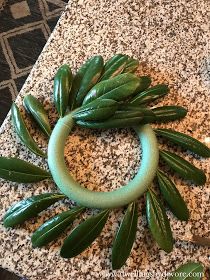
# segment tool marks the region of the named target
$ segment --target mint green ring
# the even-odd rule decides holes
[[[64,158],[64,149],[66,140],[74,125],[74,122],[70,113],[58,121],[51,135],[48,147],[48,163],[53,179],[58,187],[67,197],[81,205],[86,207],[103,209],[110,208],[118,208],[138,199],[147,189],[150,185],[155,177],[158,166],[159,154],[156,137],[150,125],[137,126],[134,128],[140,140],[142,149],[142,158],[140,167],[136,175],[127,185],[115,190],[108,192],[99,192],[86,189],[73,179],[68,170]]]

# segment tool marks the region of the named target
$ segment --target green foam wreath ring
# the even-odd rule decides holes
[[[138,171],[136,175],[127,185],[115,190],[108,192],[91,191],[83,187],[73,179],[68,170],[64,158],[64,149],[66,140],[74,125],[74,121],[71,112],[58,121],[51,135],[48,148],[48,163],[53,179],[60,190],[69,198],[75,201],[80,205],[92,208],[106,209],[109,208],[115,208],[123,206],[135,200],[143,194],[150,185],[154,178],[158,167],[159,155],[158,146],[155,134],[150,125],[136,126],[134,128],[140,140],[142,149],[142,160]]]

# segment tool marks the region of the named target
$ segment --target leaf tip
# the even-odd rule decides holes
[[[120,264],[119,262],[119,264],[116,262],[113,263],[112,261],[112,268],[113,270],[117,270],[121,268],[124,264]]]
[[[10,221],[7,221],[6,217],[3,221],[3,224],[5,228],[11,228],[13,226],[8,222]]]

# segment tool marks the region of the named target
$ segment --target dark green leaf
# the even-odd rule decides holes
[[[176,271],[172,272],[173,276],[170,277],[169,280],[198,280],[202,279],[204,275],[204,271],[203,266],[199,263],[190,262],[180,266]]]
[[[179,156],[175,154],[168,151],[160,151],[160,156],[167,164],[170,167],[175,171],[182,177],[185,179],[194,181],[196,184],[201,185],[205,184],[206,180],[206,177],[203,171],[199,169],[190,163]]]
[[[146,116],[149,112],[149,115],[155,116],[155,115],[151,109],[144,106],[134,104],[126,103],[122,103],[120,104],[119,105],[119,109],[117,110],[122,111],[139,111],[147,113],[146,114]]]
[[[139,106],[134,104],[120,104],[118,110],[120,111],[129,112],[127,111],[141,112],[143,116],[143,121],[142,119],[141,124],[151,123],[155,121],[155,115],[151,109],[144,107]]]
[[[90,128],[95,129],[100,129],[119,128],[132,127],[132,126],[153,122],[154,120],[154,116],[150,109],[142,108],[138,108],[137,112],[133,110],[123,111],[116,111],[114,115],[107,120],[99,122],[83,121],[77,121],[77,124],[82,127]]]
[[[87,104],[94,100],[98,98],[103,99],[112,99],[116,101],[122,101],[126,99],[133,94],[139,85],[139,78],[138,78],[132,74],[128,73],[124,73],[126,74],[121,74],[113,78],[103,81],[100,82],[93,87],[88,93],[85,98],[83,102],[83,105]]]
[[[25,109],[27,110],[27,112],[31,114],[42,130],[49,138],[51,134],[51,129],[47,114],[43,106],[38,99],[33,96],[29,94],[30,95],[25,96],[23,101]]]
[[[142,121],[144,124],[144,116],[142,112],[140,111],[137,112],[133,111],[124,112],[122,111],[117,111],[110,119],[100,122],[76,121],[78,122],[76,123],[80,126],[88,128],[99,129],[119,128],[129,127],[134,126],[141,123]]]
[[[107,119],[113,115],[116,111],[118,107],[118,103],[116,101],[109,99],[97,99],[92,102],[86,105],[84,105],[77,111],[72,115],[75,120],[90,121],[98,121]]]
[[[32,243],[33,247],[41,247],[46,245],[50,242],[54,240],[62,234],[72,223],[78,215],[82,212],[84,208],[82,207],[74,207],[73,209],[63,212],[59,214],[48,220],[37,229],[33,234],[31,238]]]
[[[173,239],[169,221],[166,214],[165,210],[161,202],[155,193],[151,189],[147,192],[146,197],[146,211],[148,223],[151,232],[154,238],[160,247],[162,249],[168,253],[172,251],[173,247]]]
[[[72,88],[71,88],[69,104],[71,110],[75,109],[76,105],[76,97],[81,85],[81,83],[86,72],[88,68],[92,61],[93,59],[94,61],[95,57],[91,57],[93,58],[88,59],[79,69],[75,76],[73,78]],[[87,91],[88,93],[88,90]]]
[[[30,197],[17,203],[10,208],[6,213],[4,217],[4,226],[7,227],[12,227],[22,223],[31,218],[36,216],[42,211],[46,209],[53,204],[58,201],[64,198],[66,196],[65,195],[58,193],[45,193],[47,194],[43,194],[35,196]]]
[[[138,94],[130,100],[130,103],[139,105],[142,104],[147,104],[154,101],[159,98],[160,98],[164,96],[168,93],[169,90],[167,85],[163,84],[161,84],[153,87],[149,88],[146,90]]]
[[[12,120],[12,122],[16,132],[20,139],[23,144],[31,151],[35,154],[40,156],[43,157],[47,157],[47,156],[38,146],[34,140],[31,136],[22,117],[20,112],[16,104],[14,102],[11,108]]]
[[[103,70],[103,66],[104,64],[102,56],[94,56],[85,62],[81,67],[76,74],[74,78],[72,90],[71,95],[71,99],[72,107],[74,108],[79,107],[82,103],[84,98],[88,92],[98,81],[100,77]]]
[[[151,84],[151,78],[148,76],[142,76],[140,77],[139,78],[139,85],[135,91],[135,94],[138,94],[143,91],[147,89]]]
[[[0,178],[2,178],[10,181],[22,183],[29,183],[36,182],[47,179],[51,177],[50,173],[28,162],[21,160],[22,159],[12,158],[0,157]]]
[[[118,269],[122,267],[125,263],[130,254],[133,244],[135,240],[137,228],[138,213],[137,208],[137,204],[134,202],[129,205],[127,209],[124,217],[121,223],[113,244],[112,255],[112,268],[114,269]]]
[[[122,73],[126,65],[127,59],[128,61],[128,56],[126,55],[120,54],[116,54],[118,55],[115,55],[110,59],[107,61],[104,67],[104,71],[102,76],[100,80],[101,81],[103,81],[114,77]]]
[[[203,157],[210,157],[210,149],[205,145],[199,141],[183,133],[181,133],[171,129],[155,129],[156,134],[165,138],[176,144],[177,144],[184,148],[188,149],[193,152]]]
[[[70,93],[72,85],[73,78],[71,70],[68,65],[65,64],[59,68],[55,76],[54,81],[54,100],[56,108],[60,116],[61,117],[63,117],[65,115],[69,102]]]
[[[102,211],[98,214],[89,218],[83,222],[72,231],[71,233],[65,240],[60,253],[62,257],[67,258],[75,257],[91,245],[91,244],[98,236],[101,232],[108,218],[109,212],[109,210],[105,210],[103,211]]]
[[[134,73],[137,69],[139,65],[139,61],[133,58],[129,58],[127,61],[125,68],[123,71],[123,73]]]
[[[127,58],[128,60],[128,56],[123,54],[117,54],[111,57],[111,58],[107,60],[104,66],[104,72],[106,72],[108,70],[116,63],[121,59],[123,58]]]
[[[163,171],[158,170],[157,172],[157,176],[160,189],[163,196],[169,207],[176,217],[181,220],[187,221],[189,218],[189,211],[186,204],[175,185],[174,184],[167,175],[162,172]]]
[[[187,110],[184,108],[180,106],[161,106],[163,107],[159,107],[152,109],[156,116],[156,121],[159,122],[167,122],[180,119],[185,117],[187,113]]]

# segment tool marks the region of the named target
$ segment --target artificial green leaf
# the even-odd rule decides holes
[[[72,110],[76,108],[76,97],[79,90],[80,89],[83,78],[84,77],[87,70],[93,59],[94,61],[95,57],[92,57],[86,61],[79,69],[78,71],[73,78],[72,88],[71,89],[69,103],[70,110]],[[88,84],[87,87],[88,89]],[[89,88],[87,91],[88,92]]]
[[[142,104],[147,104],[154,101],[159,98],[163,97],[164,96],[168,93],[169,90],[167,85],[163,84],[161,84],[149,88],[142,92],[138,94],[130,100],[130,103],[139,105]]]
[[[41,247],[46,245],[50,242],[54,240],[62,234],[72,223],[76,218],[84,209],[84,207],[74,207],[73,209],[63,212],[59,214],[48,220],[37,229],[33,234],[31,238],[32,243],[33,247]]]
[[[128,58],[127,63],[126,61],[126,65],[123,71],[123,73],[134,73],[137,69],[139,65],[139,61],[136,59],[132,58]]]
[[[23,119],[19,110],[19,109],[15,103],[14,102],[11,108],[12,122],[16,132],[22,143],[31,151],[35,154],[39,156],[44,157],[46,158],[47,156],[38,146],[30,134]]]
[[[149,190],[146,195],[146,211],[148,223],[151,232],[154,238],[160,247],[162,249],[168,253],[172,251],[173,247],[173,239],[169,221],[166,214],[165,210],[161,202],[155,193],[155,192],[150,189]]]
[[[161,151],[160,152],[160,156],[167,164],[170,167],[175,171],[183,178],[185,179],[194,181],[195,184],[201,185],[205,184],[206,180],[206,177],[203,171],[199,169],[193,165],[189,162],[185,160],[179,156],[175,154],[168,151],[163,150]]]
[[[123,58],[127,58],[126,60],[127,62],[128,57],[127,55],[121,54],[117,54],[111,57],[111,58],[107,60],[104,66],[104,71],[102,72],[105,72],[112,67],[112,66]]]
[[[60,253],[62,257],[67,258],[75,257],[76,256],[86,249],[98,236],[101,232],[108,218],[109,212],[109,210],[103,210],[98,214],[89,218],[76,227],[65,240]]]
[[[132,202],[128,207],[119,228],[117,233],[113,244],[112,255],[112,268],[114,269],[118,269],[122,267],[125,263],[130,254],[136,236],[137,226],[138,215],[137,206],[136,202]]]
[[[116,54],[118,55],[115,55],[110,59],[106,62],[102,76],[100,79],[100,81],[103,81],[114,77],[122,73],[126,65],[127,59],[128,61],[128,56],[126,55],[120,54]]]
[[[82,127],[90,128],[95,129],[101,129],[118,128],[122,128],[134,126],[141,123],[145,123],[144,121],[144,114],[140,111],[126,111],[128,112],[121,111],[117,111],[114,115],[107,120],[99,122],[89,121],[77,121],[77,124]],[[145,117],[146,119],[147,117],[147,116]]]
[[[112,99],[116,101],[122,101],[126,99],[132,95],[135,91],[139,85],[139,78],[138,78],[132,74],[128,73],[124,73],[126,74],[121,74],[113,78],[103,81],[100,82],[93,87],[88,93],[85,98],[83,102],[83,105],[87,104],[94,100],[98,98],[103,99]]]
[[[151,109],[137,105],[133,104],[119,104],[119,106],[118,110],[120,111],[129,112],[127,111],[141,112],[143,116],[143,121],[142,119],[141,124],[151,123],[155,121],[155,115]]]
[[[123,128],[135,126],[137,125],[149,123],[154,121],[154,117],[153,113],[150,109],[144,108],[138,108],[135,112],[135,110],[120,111],[116,111],[114,115],[108,119],[104,121],[99,122],[101,121],[96,122],[92,121],[77,121],[77,124],[82,127],[90,128],[95,129],[102,129],[119,128]]]
[[[0,178],[10,181],[22,183],[29,183],[36,182],[50,178],[51,178],[51,174],[48,172],[30,163],[17,158],[12,158],[0,157]]]
[[[61,117],[63,117],[65,115],[69,102],[70,93],[72,85],[73,77],[71,70],[69,66],[65,64],[59,68],[55,76],[54,81],[54,100],[56,108],[60,116]]]
[[[147,107],[139,105],[127,103],[122,103],[120,104],[119,105],[119,111],[138,111],[145,112],[145,114],[148,114],[149,112],[149,115],[155,116],[155,115],[151,109]]]
[[[88,92],[98,81],[102,73],[104,64],[102,56],[94,56],[87,60],[81,67],[76,74],[73,81],[73,85],[71,93],[71,103],[70,107],[75,108],[81,106],[82,103],[84,98]]]
[[[186,149],[188,149],[193,152],[203,157],[210,157],[210,149],[205,145],[199,141],[183,133],[181,133],[171,129],[155,129],[155,133],[159,136],[161,136],[165,138],[171,142],[177,144]]]
[[[169,207],[173,213],[177,218],[181,220],[186,221],[189,219],[189,211],[186,204],[175,185],[174,184],[167,175],[162,172],[163,171],[158,170],[157,173],[157,177],[160,189],[163,196]]]
[[[203,278],[204,274],[204,270],[203,266],[199,263],[191,262],[187,263],[184,263],[186,264],[180,266],[176,271],[172,272],[173,276],[170,277],[169,280],[200,280]]]
[[[157,107],[152,109],[156,116],[156,121],[159,122],[167,122],[180,119],[185,117],[187,113],[187,110],[184,108],[180,106],[163,106],[161,107]]]
[[[65,196],[65,195],[58,193],[46,193],[39,195],[30,197],[26,199],[22,200],[11,207],[6,213],[3,219],[4,226],[7,227],[12,227],[22,223],[31,218],[36,216],[42,211],[46,209],[53,204],[58,201],[66,197]]]
[[[118,102],[115,101],[111,99],[103,99],[101,100],[97,99],[92,102],[86,105],[84,105],[78,110],[76,112],[72,114],[72,116],[75,120],[90,121],[98,121],[107,119],[113,115],[116,111],[118,107]]]
[[[25,109],[27,110],[27,112],[31,114],[42,130],[49,138],[51,134],[51,129],[48,117],[43,105],[41,103],[38,99],[33,96],[29,94],[30,95],[25,96],[23,101]]]
[[[135,91],[135,94],[138,94],[143,91],[147,89],[151,84],[151,78],[148,76],[142,76],[140,77],[139,78],[139,85]]]

